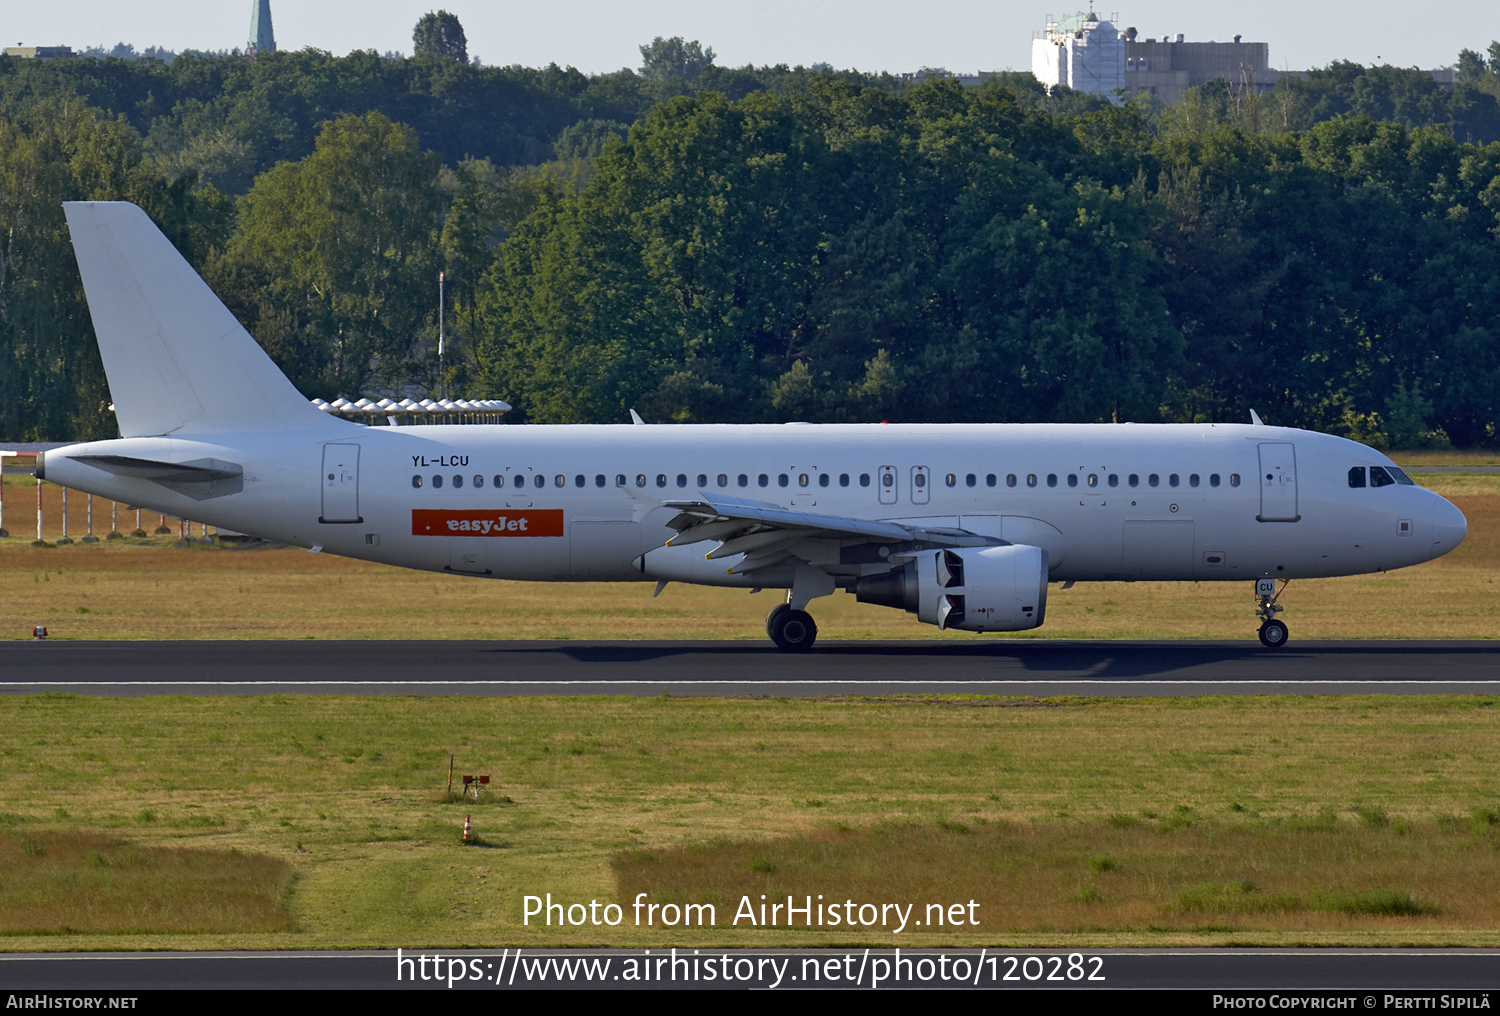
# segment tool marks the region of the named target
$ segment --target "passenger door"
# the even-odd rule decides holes
[[[359,514],[358,499],[358,470],[360,446],[356,444],[329,443],[324,445],[321,483],[322,495],[320,523],[355,523],[363,521]]]
[[[1296,469],[1295,462],[1295,449],[1293,443],[1261,443],[1259,449],[1261,509],[1256,521],[1265,522],[1299,522]]]

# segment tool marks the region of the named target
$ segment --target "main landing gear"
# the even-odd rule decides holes
[[[794,609],[789,603],[782,603],[772,609],[766,617],[766,632],[781,651],[802,652],[811,648],[817,636],[817,627],[811,615],[802,610]]]
[[[1259,638],[1263,645],[1270,648],[1279,648],[1285,644],[1290,636],[1287,625],[1274,616],[1286,609],[1275,602],[1289,584],[1289,580],[1283,583],[1280,593],[1276,589],[1276,580],[1272,578],[1256,579],[1256,594],[1260,600],[1256,613],[1263,620],[1259,632]]]

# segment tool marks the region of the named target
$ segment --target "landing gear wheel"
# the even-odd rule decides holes
[[[773,611],[768,618],[768,628],[771,639],[781,650],[791,652],[804,652],[811,648],[816,638],[817,628],[813,618],[804,611],[793,609],[783,604],[784,609]]]
[[[1289,637],[1289,633],[1287,625],[1279,620],[1273,619],[1265,622],[1259,630],[1259,638],[1263,645],[1270,648],[1278,648],[1285,645]]]
[[[788,603],[783,602],[776,605],[768,614],[765,621],[766,626],[766,630],[768,637],[775,638],[774,632],[777,619],[783,614],[791,609]]]

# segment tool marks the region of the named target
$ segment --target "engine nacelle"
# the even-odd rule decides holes
[[[1044,623],[1047,593],[1048,551],[1036,546],[1013,545],[1009,546],[928,551],[920,553],[901,570],[860,579],[855,588],[857,600],[901,608],[917,614],[920,621],[937,625],[941,629],[953,628],[979,632],[1019,631],[1037,628]]]

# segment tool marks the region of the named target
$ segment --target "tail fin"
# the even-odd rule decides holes
[[[124,437],[326,427],[328,418],[303,397],[141,209],[129,202],[68,202],[64,206],[121,433]]]

